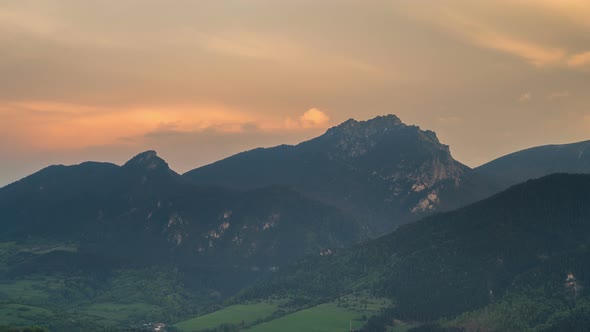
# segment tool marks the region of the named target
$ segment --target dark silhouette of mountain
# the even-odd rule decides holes
[[[523,183],[487,199],[457,210],[428,217],[422,220],[401,226],[391,234],[347,250],[335,251],[332,255],[308,257],[263,284],[243,292],[237,301],[281,293],[314,300],[337,297],[355,291],[369,289],[381,296],[388,296],[396,301],[395,317],[416,321],[424,321],[453,316],[490,305],[496,320],[515,326],[498,330],[518,330],[518,324],[544,324],[552,318],[566,325],[575,322],[575,318],[567,319],[568,315],[589,314],[590,294],[587,290],[590,285],[590,268],[587,263],[590,258],[590,175],[556,174]],[[523,301],[527,314],[508,316],[516,301]],[[549,317],[554,307],[564,311],[554,318]]]
[[[261,148],[241,153],[206,166],[187,172],[184,176],[198,184],[222,186],[239,189],[249,189],[273,185],[287,185],[308,196],[338,207],[363,219],[378,232],[388,231],[398,225],[433,211],[455,207],[486,196],[493,191],[492,186],[466,166],[453,159],[447,146],[440,143],[434,132],[403,124],[399,118],[393,115],[387,115],[364,121],[349,120],[328,130],[325,134],[294,146],[283,145],[265,149]]]
[[[268,282],[245,290],[233,300],[237,302],[279,294],[297,301],[316,303],[363,289],[393,299],[397,305],[386,313],[392,317],[422,322],[465,314],[452,324],[462,327],[462,320],[491,315],[489,320],[511,324],[493,328],[477,322],[481,330],[520,330],[528,328],[546,331],[575,330],[590,316],[590,247],[590,175],[555,174],[522,183],[484,200],[450,212],[439,213],[495,192],[490,177],[503,186],[554,171],[587,172],[586,142],[560,146],[540,147],[515,153],[481,166],[475,171],[454,160],[447,146],[440,143],[433,132],[404,124],[393,115],[362,122],[350,120],[327,131],[324,135],[300,144],[248,151],[179,176],[153,150],[141,153],[123,165],[89,162],[73,166],[53,165],[0,189],[0,241],[77,243],[77,251],[31,249],[7,255],[0,276],[17,280],[24,275],[52,273],[79,276],[78,270],[106,271],[121,267],[154,266],[173,271],[180,269],[184,282],[230,294],[242,288],[263,272],[278,271]],[[386,236],[360,244],[368,237],[429,213],[437,213],[413,223],[402,225]],[[520,308],[527,312],[525,322],[505,315]],[[94,274],[81,278],[90,285],[98,277]]]
[[[316,253],[327,248],[347,246],[364,238],[366,232],[357,221],[334,208],[307,198],[287,187],[267,187],[245,192],[214,187],[196,186],[170,169],[167,163],[152,150],[138,155],[122,166],[106,163],[89,162],[73,166],[50,166],[26,178],[0,189],[0,238],[7,240],[38,238],[80,243],[81,251],[113,258],[147,263],[174,262],[182,266],[239,266],[245,269],[267,269],[285,264],[305,254]]]
[[[480,174],[490,177],[500,184],[505,187],[531,179],[540,177],[554,173],[590,173],[590,141],[559,145],[550,145],[535,147],[512,153],[489,162],[476,168],[475,171]]]

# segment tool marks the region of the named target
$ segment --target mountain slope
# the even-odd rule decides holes
[[[51,166],[17,182],[0,189],[0,316],[3,324],[22,325],[39,325],[57,331],[146,330],[145,322],[163,322],[170,323],[196,315],[264,275],[270,274],[304,255],[325,253],[334,248],[348,246],[363,239],[366,233],[362,224],[337,209],[306,197],[289,188],[276,186],[244,191],[194,185],[173,171],[151,150],[138,155],[121,167],[113,164],[90,162],[72,166]]]
[[[590,141],[559,145],[549,145],[536,147],[512,153],[489,162],[476,168],[475,171],[480,174],[490,177],[507,187],[511,185],[525,181],[529,179],[537,178],[554,173],[590,173]]]
[[[590,284],[590,268],[586,265],[590,252],[590,176],[558,174],[520,184],[492,197],[458,210],[433,216],[400,227],[391,234],[348,250],[338,251],[327,257],[314,256],[306,258],[263,285],[243,292],[241,299],[263,297],[273,294],[287,294],[315,299],[338,297],[353,291],[369,289],[378,295],[391,297],[397,304],[395,312],[398,317],[422,321],[452,316],[489,305],[508,296],[527,296],[526,290],[541,289],[548,303],[557,299],[569,301],[575,298],[586,301],[590,298],[586,290]],[[576,279],[576,292],[572,294],[573,284],[566,282],[570,274]]]
[[[308,196],[338,207],[364,219],[379,232],[390,230],[398,225],[435,210],[453,207],[489,194],[492,190],[490,185],[464,165],[453,159],[447,146],[440,143],[434,132],[422,130],[418,127],[405,125],[394,114],[360,122],[352,119],[330,129],[323,135],[295,146],[282,145],[272,148],[248,151],[188,172],[184,176],[199,184],[218,185],[241,189],[249,189],[270,185],[289,185]]]
[[[114,257],[144,261],[150,263],[174,261],[183,266],[214,264],[224,266],[244,265],[244,269],[265,268],[281,265],[305,254],[316,253],[326,248],[346,246],[363,238],[364,230],[354,219],[346,216],[336,209],[309,199],[288,188],[270,187],[244,192],[212,187],[195,186],[169,168],[166,162],[158,157],[154,151],[147,151],[137,156],[122,166],[105,163],[85,163],[74,166],[51,166],[22,180],[0,189],[0,238],[7,240],[37,238],[74,242],[80,242],[82,250]]]

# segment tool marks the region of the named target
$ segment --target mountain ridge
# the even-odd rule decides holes
[[[111,254],[124,253],[142,256],[141,250],[187,262],[191,260],[210,260],[222,255],[228,264],[238,261],[255,265],[281,265],[306,253],[317,252],[327,247],[345,246],[361,239],[365,233],[361,224],[332,207],[307,198],[287,187],[273,186],[245,192],[210,186],[196,186],[168,168],[168,164],[153,151],[147,151],[137,155],[121,166],[109,163],[88,162],[71,166],[49,166],[21,180],[0,189],[0,215],[3,219],[0,237],[5,239],[26,238],[31,236],[76,241],[92,246]],[[305,240],[307,235],[313,235],[313,239]]]
[[[590,173],[590,153],[585,153],[586,151],[590,152],[590,140],[564,144],[553,144],[534,147],[514,152],[495,159],[478,167],[474,168],[476,172],[485,176],[489,176],[506,186],[515,184],[531,178],[538,178],[553,173],[561,172],[572,173]]]
[[[396,115],[386,115],[363,121],[351,119],[329,129],[322,135],[295,145],[280,145],[276,147],[246,151],[182,174],[197,184],[219,185],[239,189],[250,189],[260,186],[276,184],[291,186],[302,193],[370,221],[379,234],[422,215],[440,209],[448,209],[483,197],[492,191],[491,184],[482,180],[474,180],[478,175],[473,173],[470,168],[453,159],[448,146],[440,143],[435,132],[404,124]],[[462,195],[463,191],[469,191],[470,195]],[[467,189],[459,188],[465,182]]]

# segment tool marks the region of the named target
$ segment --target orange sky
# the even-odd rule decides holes
[[[75,163],[89,159],[122,162],[141,150],[156,149],[180,172],[246,149],[300,141],[321,134],[326,128],[352,117],[360,120],[388,113],[398,114],[404,122],[435,130],[457,159],[473,167],[510,151],[536,145],[590,140],[590,22],[590,2],[583,0],[433,0],[429,1],[401,0],[384,1],[326,0],[175,1],[147,0],[104,1],[68,0],[25,0],[0,3],[0,186],[52,163]]]

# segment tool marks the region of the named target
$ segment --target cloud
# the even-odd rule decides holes
[[[506,15],[495,16],[493,12],[503,8],[503,11],[510,10],[514,11],[515,15],[522,15],[522,21],[530,20],[535,15],[530,12],[539,9],[535,1],[522,0],[511,3],[507,1],[500,1],[494,6],[487,5],[481,6],[485,9],[470,6],[467,2],[456,1],[443,4],[441,2],[426,9],[422,6],[409,7],[408,12],[410,17],[420,21],[437,27],[462,41],[476,46],[510,55],[519,58],[536,67],[561,67],[577,69],[590,65],[590,52],[577,53],[569,47],[565,46],[565,36],[550,40],[540,33],[535,34],[519,27],[519,23],[524,26],[525,22],[511,22],[505,19]],[[557,8],[568,17],[574,14],[582,2],[576,0],[560,2],[549,0],[551,1],[540,1],[546,9],[553,10]],[[590,12],[590,7],[586,1],[584,11]],[[555,18],[555,13],[551,17]]]
[[[139,145],[145,139],[188,136],[199,134],[235,134],[235,138],[241,135],[262,133],[275,134],[287,131],[293,132],[325,128],[330,119],[328,115],[316,108],[309,109],[295,120],[287,119],[280,115],[272,116],[267,114],[216,105],[169,105],[165,107],[144,106],[122,107],[97,107],[78,104],[35,101],[0,103],[0,116],[4,121],[0,121],[0,144],[31,151],[59,151],[79,149],[95,146],[114,145]],[[0,146],[0,151],[7,148]]]
[[[273,34],[266,31],[248,32],[231,30],[216,34],[196,34],[199,45],[206,51],[227,56],[257,60],[261,62],[278,64],[295,67],[299,70],[312,68],[316,70],[342,70],[353,71],[359,74],[379,76],[383,76],[383,71],[374,63],[369,62],[361,58],[337,52],[332,49],[325,49],[316,45],[309,45],[309,43],[282,35]]]
[[[323,112],[316,108],[312,108],[307,111],[301,116],[300,120],[304,128],[305,127],[315,127],[324,125],[329,121],[329,117]]]
[[[481,31],[473,35],[473,40],[476,44],[522,58],[531,64],[539,67],[560,64],[563,60],[566,53],[563,49],[539,45],[529,41],[523,40],[507,35],[502,34],[494,31]]]
[[[555,100],[560,99],[566,98],[571,96],[571,94],[570,92],[566,90],[567,91],[559,91],[553,92],[547,95],[547,99],[551,101]]]
[[[285,127],[288,129],[297,129],[320,128],[324,127],[329,123],[330,119],[329,116],[322,111],[316,108],[311,108],[305,112],[296,120],[289,118],[285,121]]]
[[[532,94],[529,92],[525,92],[518,97],[518,101],[522,103],[526,103],[532,100]]]
[[[585,52],[573,55],[568,58],[567,63],[568,66],[576,68],[585,67],[590,65],[590,51],[586,52]]]
[[[0,103],[0,116],[7,121],[0,122],[0,140],[13,142],[13,144],[30,149],[52,150],[77,149],[91,146],[133,142],[133,140],[121,140],[122,137],[128,138],[141,137],[149,133],[161,133],[201,131],[212,128],[220,131],[233,132],[240,132],[243,124],[250,122],[253,114],[245,114],[239,110],[212,105],[189,106],[185,105],[170,105],[166,107],[141,106],[127,107],[96,107],[78,104],[32,101]],[[277,125],[271,122],[262,124],[272,127]]]
[[[526,40],[498,31],[491,27],[463,20],[463,26],[460,28],[462,36],[475,45],[505,53],[523,59],[533,65],[539,67],[559,64],[564,60],[566,52],[562,49],[553,47],[549,47]]]
[[[537,7],[541,6],[546,8],[554,16],[560,16],[565,17],[568,21],[568,23],[573,22],[584,27],[590,27],[590,22],[588,18],[590,14],[590,3],[586,0],[518,0],[522,3]]]
[[[35,155],[42,164],[60,159],[46,156],[68,154],[78,160],[100,158],[124,149],[131,154],[145,147],[176,154],[175,163],[210,162],[226,154],[263,145],[286,143],[314,137],[333,123],[353,117],[361,120],[394,111],[408,122],[437,130],[464,162],[481,161],[512,148],[570,138],[582,139],[588,137],[588,130],[570,130],[578,125],[579,118],[564,118],[562,112],[550,112],[558,106],[582,114],[589,99],[583,88],[588,85],[587,63],[590,0],[505,0],[483,1],[463,0],[427,1],[406,0],[344,1],[251,0],[244,4],[238,1],[193,1],[165,2],[158,0],[100,1],[83,0],[75,1],[49,0],[45,1],[4,1],[0,7],[0,40],[3,44],[0,60],[0,160],[4,163],[17,154]],[[509,118],[516,137],[498,144],[495,133],[506,125]],[[549,133],[539,130],[547,118],[559,113],[561,127]],[[72,152],[90,146],[110,146],[101,154]],[[520,93],[535,90],[529,105],[518,103]],[[534,103],[537,110],[534,120],[525,112],[512,112]],[[318,112],[303,113],[312,105],[320,105]],[[558,94],[567,89],[572,96]],[[406,16],[406,7],[415,12]]]
[[[288,58],[296,58],[301,57],[303,52],[300,46],[286,40],[267,36],[264,38],[260,35],[253,36],[242,32],[237,32],[232,34],[228,33],[224,35],[200,35],[199,40],[202,46],[209,51],[227,55],[265,60],[282,61]]]

